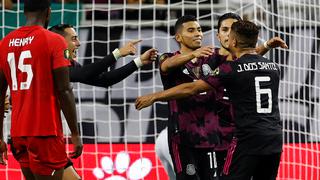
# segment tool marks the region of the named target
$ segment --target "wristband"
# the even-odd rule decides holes
[[[119,49],[117,48],[112,52],[115,59],[117,60],[122,57]]]
[[[142,61],[141,61],[140,57],[138,57],[133,60],[138,68],[142,67],[143,65]]]

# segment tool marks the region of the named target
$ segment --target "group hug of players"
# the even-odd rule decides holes
[[[219,17],[217,37],[222,47],[202,46],[203,33],[197,19],[190,15],[181,16],[175,23],[175,38],[180,46],[179,51],[164,54],[157,58],[157,50],[152,48],[119,69],[108,71],[108,67],[114,64],[119,58],[136,53],[135,45],[141,41],[132,41],[98,61],[82,66],[77,61],[76,53],[81,43],[73,27],[67,24],[60,24],[47,29],[51,11],[49,0],[24,0],[24,12],[26,19],[26,25],[14,30],[2,39],[0,47],[0,121],[1,136],[0,151],[0,163],[5,165],[7,158],[7,146],[3,136],[3,123],[6,100],[6,92],[9,85],[12,106],[10,138],[10,146],[14,157],[20,164],[22,172],[27,180],[81,179],[73,167],[71,161],[66,153],[60,114],[61,109],[70,130],[74,151],[68,156],[75,159],[81,155],[83,146],[79,134],[74,97],[70,82],[79,82],[95,86],[107,87],[122,80],[144,65],[149,64],[158,59],[164,91],[158,92],[137,98],[135,107],[139,110],[150,105],[157,101],[168,101],[168,127],[164,142],[159,148],[169,149],[161,159],[171,179],[188,180],[232,179],[237,180],[269,180],[276,179],[282,148],[282,132],[278,104],[278,92],[280,71],[278,65],[262,56],[271,48],[280,47],[287,48],[286,42],[276,36],[256,48],[259,29],[254,23],[242,20],[237,14],[227,13]]]

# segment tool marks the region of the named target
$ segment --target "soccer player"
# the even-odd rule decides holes
[[[63,139],[63,132],[60,114],[60,109],[62,110],[66,119],[71,132],[72,143],[74,144],[74,150],[71,154],[71,158],[76,158],[80,156],[82,152],[82,144],[78,131],[74,98],[72,89],[69,83],[69,65],[67,45],[62,37],[56,34],[46,30],[50,17],[51,10],[49,0],[24,0],[24,13],[26,17],[26,25],[8,34],[2,41],[0,57],[0,129],[1,142],[0,147],[0,163],[4,165],[7,151],[5,142],[3,140],[3,128],[4,100],[7,87],[9,84],[12,101],[11,134],[13,146],[16,151],[14,157],[20,164],[23,173],[27,180],[32,179],[43,180],[58,180],[62,179],[63,169],[67,162],[67,156]]]
[[[120,68],[111,71],[107,71],[107,68],[115,63],[120,57],[124,57],[128,55],[135,55],[136,51],[135,45],[142,40],[132,41],[127,43],[127,44],[120,48],[115,49],[112,53],[106,56],[101,60],[93,62],[93,63],[81,66],[77,61],[76,52],[80,46],[80,42],[77,34],[75,30],[72,25],[66,24],[61,24],[53,26],[48,30],[59,34],[63,36],[67,42],[68,48],[71,53],[70,59],[72,66],[70,66],[70,82],[78,82],[90,85],[102,87],[108,87],[121,81],[130,75],[139,68],[143,66],[151,63],[155,61],[157,54],[157,50],[152,48],[148,50],[139,57],[136,58],[129,63]]]
[[[232,24],[232,29],[229,36],[228,48],[237,59],[234,61],[226,61],[214,70],[211,62],[202,65],[202,79],[191,83],[185,83],[175,87],[158,93],[154,93],[151,101],[165,101],[174,99],[185,98],[203,92],[225,87],[229,93],[230,100],[234,109],[234,119],[236,130],[231,144],[229,148],[221,179],[226,180],[251,180],[272,180],[276,179],[282,148],[282,129],[280,119],[278,103],[278,92],[280,71],[278,65],[259,55],[257,55],[255,47],[259,31],[257,26],[253,23],[241,20]],[[150,99],[137,99],[137,108],[139,109],[148,104]]]
[[[216,48],[215,51],[216,55],[211,57],[211,61],[216,63],[221,62],[226,58],[232,61],[232,55],[227,51],[228,35],[229,35],[232,23],[237,21],[241,19],[239,16],[233,13],[227,13],[219,18],[218,27],[218,32],[217,36],[221,44],[221,49]],[[211,97],[216,100],[209,100],[205,103],[209,104],[206,107],[212,109],[207,111],[209,115],[209,113],[214,113],[219,119],[219,121],[224,127],[230,123],[232,109],[228,103],[228,101],[223,100],[224,93],[223,88],[220,88],[217,94],[207,94],[207,97]],[[201,68],[203,61],[201,58],[196,61],[192,63],[188,61],[194,58],[190,52],[188,54],[180,54],[167,58],[168,54],[165,54],[160,57],[163,61],[162,65],[160,67],[162,68],[166,61],[172,72],[167,73],[168,75],[182,71],[189,72],[191,71],[189,65],[194,67],[194,72],[199,72],[199,68]],[[184,49],[189,48],[190,51],[192,51],[197,48],[197,46],[191,47],[193,40],[203,36],[200,35],[192,29],[188,29],[194,31],[194,36],[189,35],[193,33],[186,34],[182,36],[180,44]],[[223,148],[216,148],[216,155],[218,155],[217,166],[218,171],[217,175],[219,175],[222,169],[223,164],[224,164],[223,160],[226,153],[227,145]],[[286,46],[285,42],[279,38],[276,37],[271,39],[267,42],[269,46],[274,47],[280,46],[285,48]],[[267,44],[257,47],[256,51],[262,54],[266,53],[269,49],[264,46]],[[200,101],[195,101],[190,103],[190,107],[199,105],[196,103]],[[224,132],[222,136],[227,136],[231,137],[231,132],[228,133]],[[213,158],[214,153],[207,156],[211,156],[213,161],[212,160],[211,164],[215,163],[214,156]],[[168,81],[182,76],[173,75]],[[151,101],[152,97],[151,96],[147,96],[146,101],[150,100],[149,103],[154,103]],[[181,107],[187,105],[188,101],[181,102]],[[189,22],[196,21],[194,17],[190,17]],[[178,105],[177,111],[182,108]],[[210,108],[210,104],[216,104],[212,107]],[[184,81],[183,80],[179,80],[178,84]],[[167,84],[175,84],[171,80],[171,82]],[[159,155],[159,157],[166,157],[163,155]],[[169,162],[163,164],[170,164]],[[196,76],[193,80],[197,79]],[[195,114],[194,117],[198,117]],[[212,146],[215,146],[213,142]],[[158,152],[164,152],[163,150]],[[164,142],[162,141],[157,141],[158,142]],[[231,138],[228,139],[231,141]],[[174,70],[176,66],[176,70]],[[149,105],[151,104],[145,103]],[[201,102],[204,103],[205,101]],[[173,119],[174,117],[170,118]]]

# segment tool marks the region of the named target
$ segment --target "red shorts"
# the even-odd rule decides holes
[[[48,176],[53,174],[56,170],[63,169],[67,162],[67,157],[64,140],[62,136],[45,136],[43,137],[39,136],[34,137],[12,137],[12,146],[13,155],[20,164],[21,168],[30,168],[33,173],[35,174]]]

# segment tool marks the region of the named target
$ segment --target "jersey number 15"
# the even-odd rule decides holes
[[[24,59],[33,57],[32,56],[30,50],[26,50],[21,52],[18,63],[18,69],[23,73],[27,73],[27,79],[25,82],[21,82],[20,85],[20,90],[26,90],[30,88],[30,85],[33,78],[33,74],[31,65],[25,64],[24,63]],[[12,89],[13,91],[18,90],[18,85],[16,73],[16,69],[15,58],[14,53],[8,53],[7,60],[8,61],[11,73],[12,85]]]

